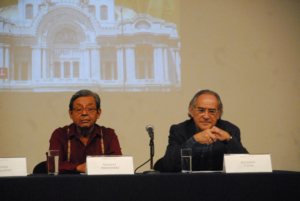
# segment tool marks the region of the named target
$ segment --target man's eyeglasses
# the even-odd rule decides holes
[[[95,110],[98,110],[94,108],[74,108],[73,110],[75,114],[82,114],[83,112],[83,110],[85,110],[87,114],[93,114]]]
[[[198,107],[199,108],[195,108],[195,109],[198,113],[201,117],[202,116],[206,114],[206,111],[208,111],[208,115],[211,116],[216,116],[218,112],[218,110],[214,109],[209,109]]]

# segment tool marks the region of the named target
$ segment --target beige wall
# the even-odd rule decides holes
[[[102,102],[102,114],[98,123],[105,126],[114,128],[119,138],[124,155],[133,155],[135,169],[149,158],[149,138],[145,130],[146,124],[153,124],[155,128],[155,161],[164,155],[168,140],[169,126],[187,120],[187,109],[188,103],[194,94],[199,90],[208,88],[219,93],[224,105],[224,113],[223,118],[230,121],[240,127],[242,134],[242,142],[250,153],[270,153],[274,170],[291,170],[300,171],[300,126],[299,122],[300,105],[300,78],[300,5],[299,1],[237,0],[228,1],[214,0],[183,0],[181,4],[181,53],[182,89],[177,92],[138,92],[134,93],[120,92],[99,92]],[[45,159],[45,153],[48,149],[50,136],[55,128],[69,124],[68,107],[69,100],[73,92],[57,93],[2,93],[0,95],[0,157],[10,157],[23,156],[27,157],[28,172],[32,172],[33,167],[39,162]],[[151,165],[147,164],[137,172],[148,170]]]

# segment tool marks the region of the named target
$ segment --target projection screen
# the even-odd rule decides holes
[[[180,38],[178,33],[179,13],[179,0],[157,0],[153,1],[143,0],[129,1],[125,0],[19,0],[16,4],[0,8],[0,92],[43,92],[76,91],[83,88],[99,91],[172,91],[180,90],[181,84],[180,53]]]

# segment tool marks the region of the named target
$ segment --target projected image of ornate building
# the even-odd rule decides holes
[[[101,91],[168,91],[180,89],[181,83],[180,54],[180,43],[176,23],[167,22],[163,19],[155,18],[148,14],[138,13],[126,7],[116,6],[114,0],[19,0],[17,5],[0,8],[0,91],[72,91],[84,88]]]

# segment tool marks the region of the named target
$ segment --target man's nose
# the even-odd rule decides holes
[[[204,114],[203,115],[204,118],[207,119],[210,117],[209,114],[208,110],[205,110]]]
[[[86,109],[85,107],[82,111],[82,115],[87,115]]]

